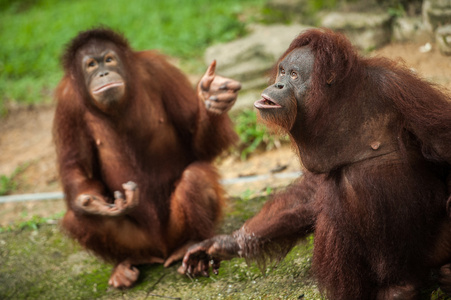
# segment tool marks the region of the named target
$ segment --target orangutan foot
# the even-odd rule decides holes
[[[128,288],[132,286],[137,280],[139,275],[139,270],[135,267],[127,260],[116,265],[109,280],[109,285],[115,288]]]

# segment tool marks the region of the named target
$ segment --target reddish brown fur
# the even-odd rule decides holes
[[[403,115],[403,119],[407,122],[404,126],[418,136],[422,143],[424,155],[440,160],[451,161],[451,154],[435,148],[451,149],[451,133],[449,96],[439,91],[438,87],[421,79],[407,67],[384,57],[368,58],[359,57],[352,46],[344,36],[336,34],[323,34],[329,31],[311,30],[301,35],[291,43],[289,47],[281,57],[270,74],[273,82],[277,73],[277,64],[289,53],[294,49],[305,46],[311,48],[315,54],[315,65],[309,99],[307,104],[309,111],[307,122],[314,122],[317,131],[327,127],[329,112],[336,105],[340,105],[342,101],[350,102],[357,101],[362,90],[371,90],[370,96],[381,101],[387,100],[396,106],[396,112]],[[373,79],[365,80],[369,75],[373,75]],[[332,84],[327,83],[332,78]]]
[[[236,138],[228,114],[216,115],[207,112],[192,86],[182,73],[167,62],[165,58],[154,51],[134,52],[123,37],[109,30],[98,29],[81,34],[68,46],[63,59],[65,75],[56,91],[57,105],[54,124],[54,131],[60,175],[66,197],[68,211],[62,222],[63,227],[84,246],[108,261],[118,263],[127,259],[133,263],[146,262],[151,257],[165,259],[185,243],[204,239],[211,236],[220,217],[223,203],[223,191],[218,182],[219,176],[210,162],[225,149],[229,147]],[[119,54],[127,69],[127,103],[118,111],[106,114],[92,105],[77,66],[77,54],[80,47],[92,41],[96,43],[111,42],[119,49]],[[75,198],[82,193],[102,195],[112,199],[114,190],[122,190],[122,183],[133,181],[138,185],[140,196],[138,207],[126,215],[114,218],[85,214],[74,205]]]
[[[361,58],[343,35],[327,30],[314,29],[304,32],[295,39],[279,61],[283,68],[275,67],[272,80],[280,80],[263,91],[263,100],[279,104],[279,108],[265,107],[261,101],[256,102],[264,120],[273,126],[281,126],[290,136],[306,169],[304,176],[285,191],[274,195],[256,216],[246,222],[241,229],[228,236],[216,236],[191,248],[185,257],[182,271],[196,274],[196,270],[208,270],[205,253],[215,260],[213,269],[217,269],[219,260],[239,256],[263,262],[267,257],[278,258],[285,255],[300,238],[314,231],[315,238],[312,268],[321,290],[331,299],[418,299],[420,288],[427,282],[431,271],[440,268],[439,280],[442,290],[451,293],[451,226],[450,221],[451,107],[449,97],[402,65],[383,58]],[[293,94],[297,101],[295,106],[288,91],[296,83],[304,84],[309,78],[311,83],[305,94]],[[307,79],[296,75],[284,76],[293,70],[300,70],[314,59],[313,69]],[[295,121],[279,120],[286,117],[286,107],[292,108],[291,113]],[[292,63],[294,57],[300,60]]]
[[[451,107],[449,97],[402,65],[384,58],[360,58],[345,37],[327,30],[309,30],[295,39],[279,62],[295,48],[306,46],[313,50],[315,61],[309,97],[305,100],[307,111],[305,120],[298,120],[294,128],[286,128],[300,152],[304,163],[303,152],[317,151],[322,159],[331,161],[317,168],[316,163],[306,162],[314,171],[321,170],[321,175],[308,172],[300,187],[304,190],[308,181],[317,185],[315,192],[299,193],[295,185],[284,194],[276,195],[257,216],[247,222],[241,231],[261,238],[246,244],[249,254],[244,257],[258,257],[263,249],[271,248],[267,243],[271,240],[280,241],[275,246],[290,250],[293,240],[307,233],[308,224],[315,228],[315,242],[313,268],[321,288],[332,299],[394,299],[395,292],[406,291],[399,299],[408,299],[417,297],[417,288],[425,283],[431,269],[451,262],[450,232],[446,206],[450,196],[449,183],[451,156]],[[358,137],[336,133],[344,120],[354,122],[346,128],[367,127],[375,132],[385,125],[391,132],[382,131],[393,144],[394,151],[379,157],[360,160],[355,154],[354,148],[364,147]],[[377,116],[384,116],[389,121],[380,123]],[[340,145],[338,152],[326,145]],[[374,118],[375,124],[365,123]],[[275,79],[277,69],[272,73]]]

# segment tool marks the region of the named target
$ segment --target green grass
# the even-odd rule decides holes
[[[10,176],[5,176],[7,175],[0,174],[0,196],[9,194],[10,193],[16,190],[19,184],[18,183],[17,178],[20,174],[24,172],[29,165],[29,163],[24,163],[26,164],[19,165],[13,172]]]
[[[242,160],[246,160],[249,156],[257,150],[270,150],[281,145],[281,143],[289,141],[288,136],[281,136],[270,133],[264,125],[257,122],[257,116],[254,110],[248,109],[249,110],[244,110],[237,114],[234,119],[235,123],[235,130],[238,134],[240,138],[240,144],[238,145],[236,150]]]
[[[132,46],[135,50],[157,49],[164,53],[181,59],[182,63],[195,65],[202,71],[205,67],[200,61],[204,51],[209,45],[234,39],[245,34],[245,24],[251,22],[265,2],[264,0],[224,0],[220,1],[206,0],[138,0],[134,1],[126,0],[81,0],[75,1],[43,0],[26,0],[22,1],[0,0],[0,112],[6,101],[35,104],[50,100],[52,91],[63,74],[60,65],[60,58],[65,45],[80,31],[101,25],[107,26],[120,31],[129,39]]]

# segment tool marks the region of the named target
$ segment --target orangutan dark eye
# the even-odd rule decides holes
[[[283,68],[280,69],[280,74],[283,75],[285,75],[285,69]]]
[[[298,76],[298,74],[296,72],[292,71],[290,75],[292,78],[292,79],[296,79]]]
[[[92,68],[96,66],[96,61],[94,59],[90,59],[86,62],[87,68]]]

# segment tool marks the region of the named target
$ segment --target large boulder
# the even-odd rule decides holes
[[[344,33],[351,41],[355,46],[362,50],[366,51],[381,47],[390,41],[391,35],[391,16],[387,13],[376,13],[338,12],[331,12],[323,16],[321,20],[321,26],[329,28]]]
[[[424,0],[422,10],[423,20],[425,28],[432,34],[434,34],[436,41],[441,52],[446,55],[451,55],[451,0]]]
[[[393,27],[393,32],[392,37],[394,41],[401,42],[413,42],[424,43],[430,41],[430,35],[425,28],[421,17],[399,17],[394,20]]]
[[[425,26],[430,32],[434,32],[440,26],[451,24],[451,0],[424,0],[422,10],[423,17],[423,21]]]
[[[267,83],[267,74],[277,60],[285,51],[293,39],[308,27],[301,25],[280,25],[266,26],[258,25],[253,28],[252,33],[245,37],[225,44],[214,45],[206,50],[205,57],[206,64],[209,64],[213,59],[217,59],[217,73],[227,77],[233,78],[242,82],[243,90],[259,88],[264,87]]]
[[[450,56],[451,54],[451,24],[440,26],[439,26],[436,31],[436,42],[442,54]]]

